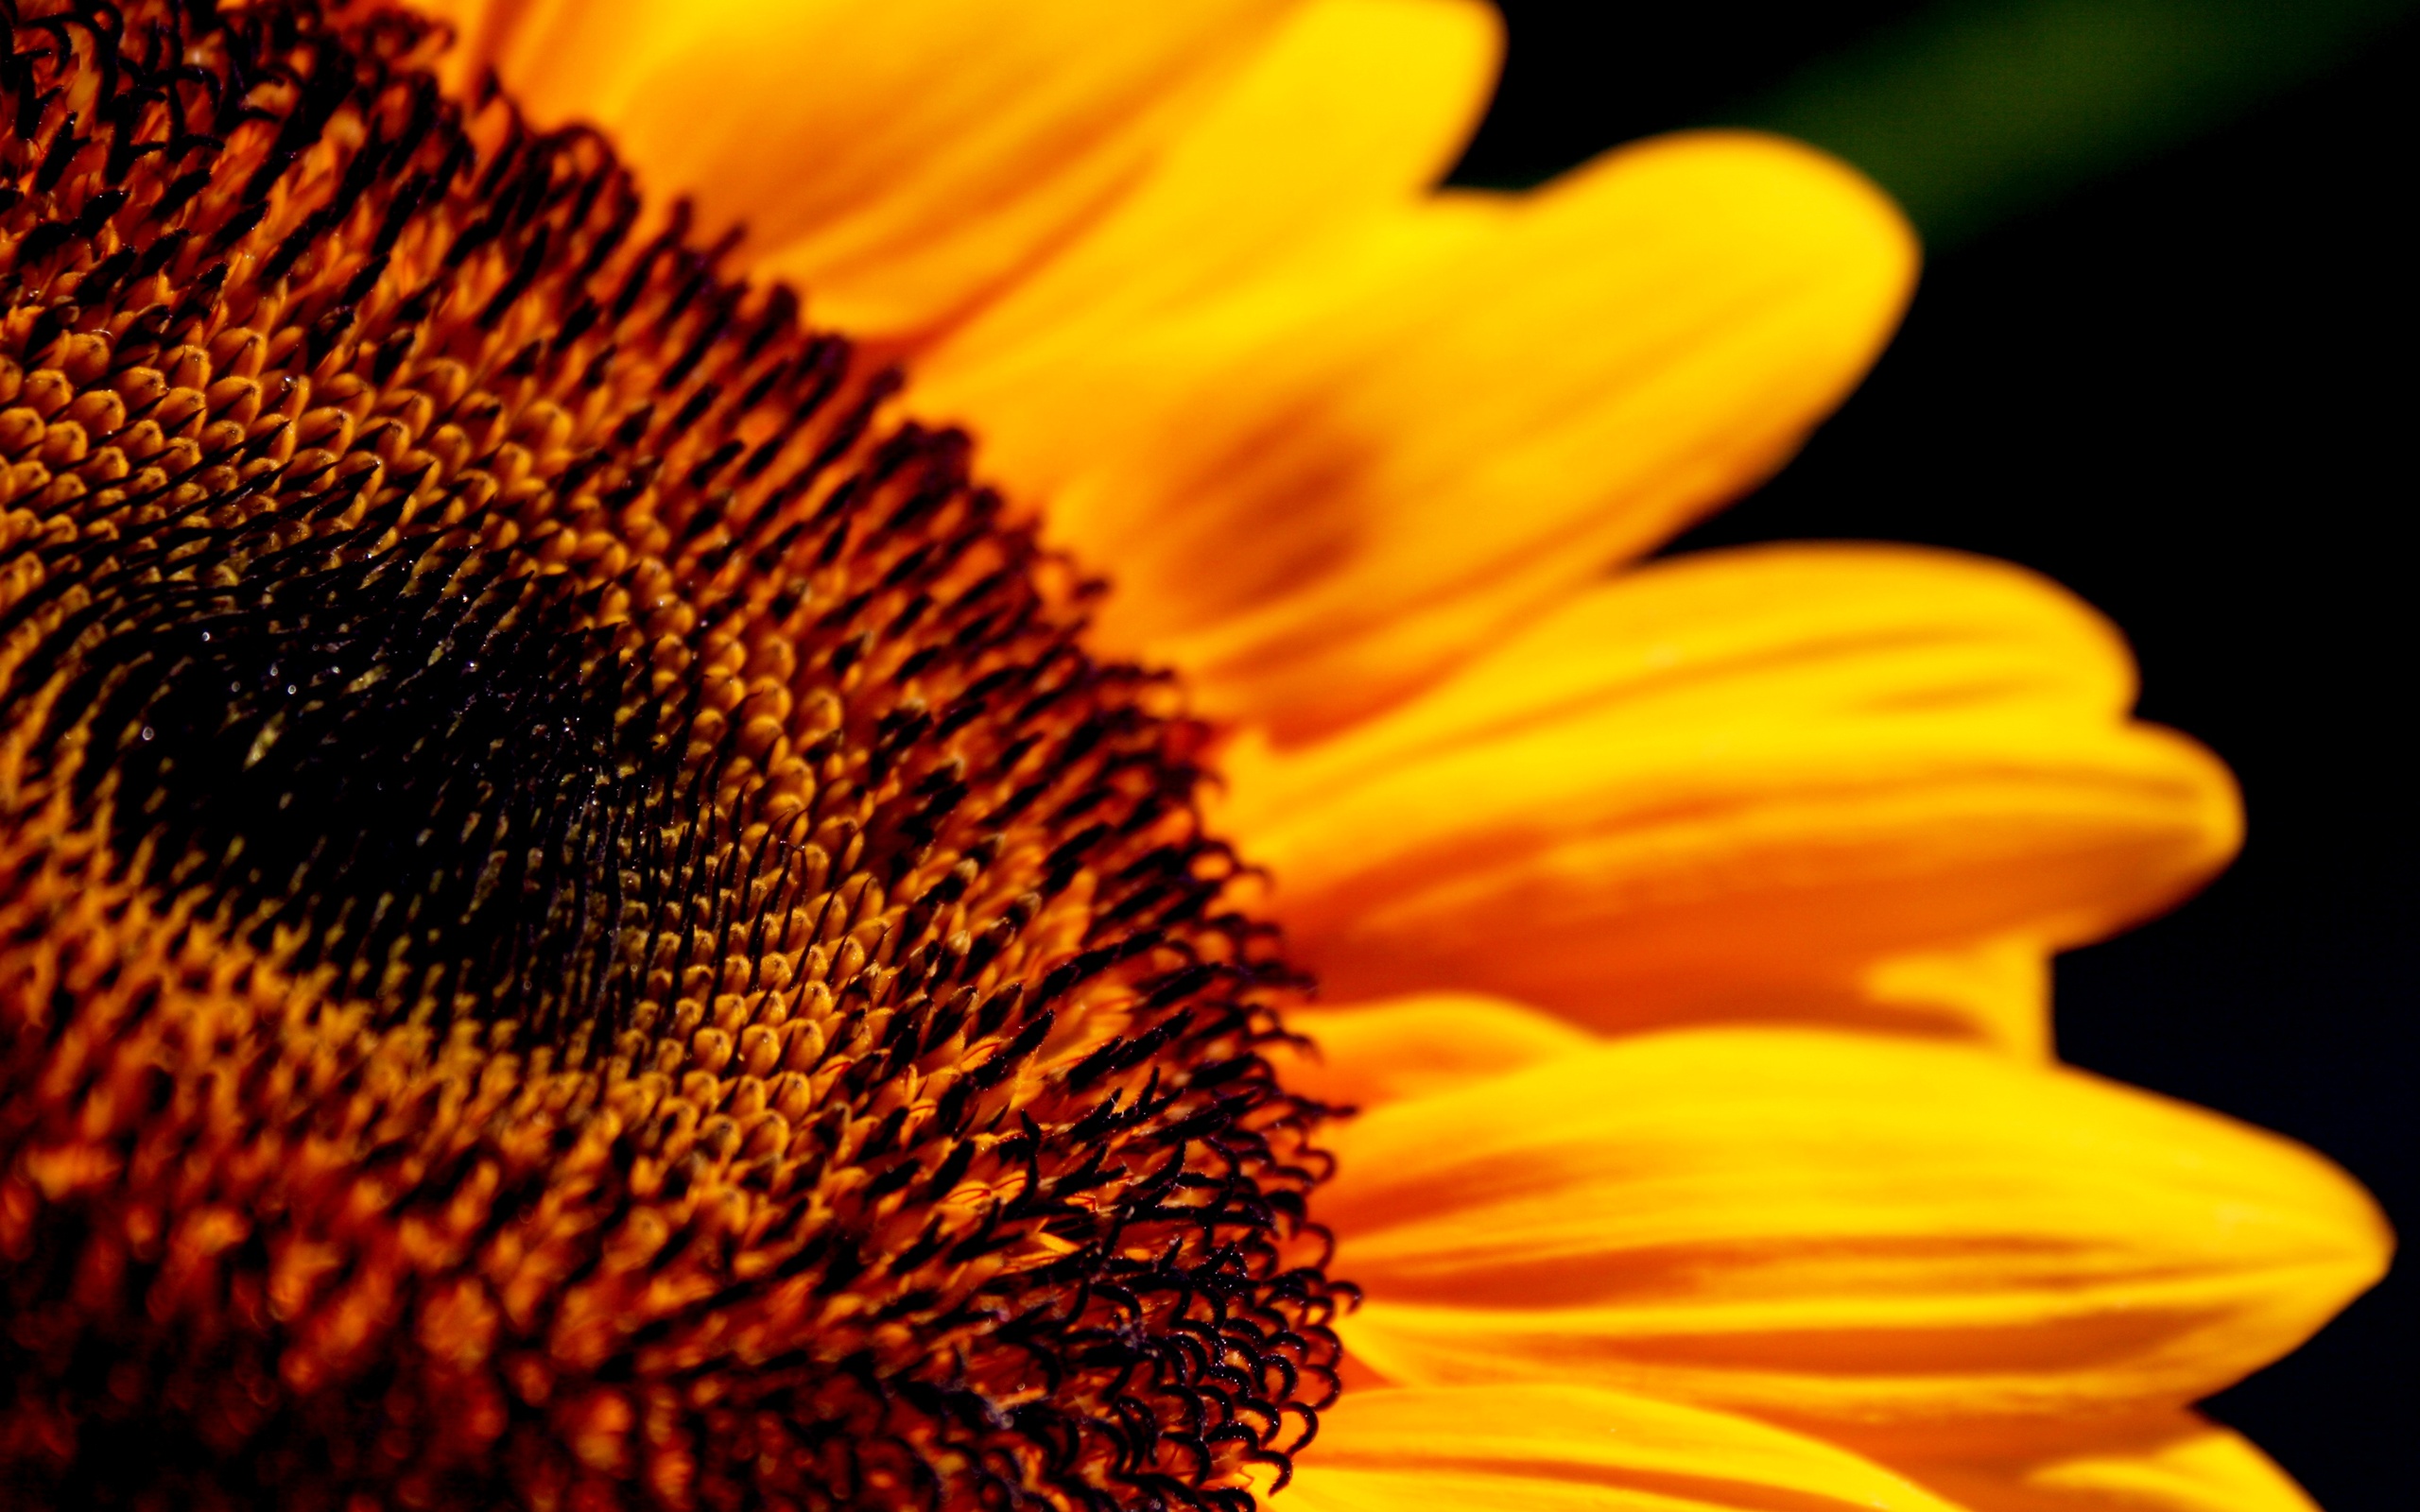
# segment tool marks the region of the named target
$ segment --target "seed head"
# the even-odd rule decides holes
[[[1093,659],[1078,640],[1088,586],[970,472],[967,438],[894,416],[895,377],[802,320],[792,293],[737,280],[586,130],[534,131],[499,94],[449,99],[427,70],[443,38],[379,7],[85,1],[16,9],[0,63],[0,1500],[25,1507],[1247,1508],[1242,1469],[1298,1449],[1336,1380],[1322,1237],[1305,1218],[1316,1108],[1284,1092],[1262,1057],[1288,976],[1267,935],[1223,902],[1236,866],[1194,811],[1201,737],[1163,679]]]

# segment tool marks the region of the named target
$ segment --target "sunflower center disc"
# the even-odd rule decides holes
[[[1286,974],[1264,933],[1220,904],[1234,865],[1195,821],[1197,730],[1157,679],[1091,660],[1075,639],[1086,588],[969,473],[964,438],[887,418],[894,379],[800,324],[793,297],[727,277],[678,212],[654,215],[596,135],[529,129],[504,100],[449,101],[426,71],[441,39],[391,10],[94,1],[17,8],[0,71],[0,1502],[26,1507],[1249,1507],[1245,1467],[1286,1460],[1336,1384],[1321,1235],[1304,1220],[1316,1108],[1283,1092],[1261,1057]]]

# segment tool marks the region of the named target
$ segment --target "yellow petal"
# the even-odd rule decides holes
[[[1865,1019],[1870,1008],[1876,1027],[1954,1024],[1985,1040],[2031,1058],[2048,1058],[2051,1053],[2051,976],[2048,947],[2032,936],[2018,934],[1946,949],[1907,951],[1879,957],[1862,972],[1841,1020]]]
[[[1705,133],[1654,140],[1617,151],[1532,197],[1448,195],[1351,238],[1324,242],[1252,286],[1122,333],[959,370],[927,370],[923,391],[942,413],[967,418],[986,441],[987,468],[1047,507],[1052,534],[1116,578],[1099,627],[1110,644],[1184,666],[1208,707],[1295,736],[1334,726],[1418,686],[1529,614],[1768,474],[1860,377],[1898,318],[1916,265],[1913,240],[1894,208],[1855,172],[1801,146],[1745,133]]]
[[[1896,1475],[1835,1447],[1739,1418],[1582,1387],[1525,1384],[1479,1390],[1380,1388],[1350,1392],[1322,1417],[1320,1435],[1298,1457],[1293,1483],[1269,1505],[1299,1512],[1680,1512],[1715,1508],[1759,1512],[1952,1512],[1944,1503]]]
[[[1043,361],[1115,338],[1131,325],[1241,285],[1271,263],[1386,211],[1400,211],[1447,172],[1489,100],[1501,58],[1501,18],[1484,0],[1311,0],[1292,14],[1237,82],[1154,163],[1148,178],[1072,245],[918,361],[919,370],[942,376],[991,362]]]
[[[2360,1187],[2309,1150],[2197,1109],[2076,1074],[1928,1041],[1801,1030],[1729,1028],[1645,1035],[1443,1095],[1380,1106],[1332,1136],[1341,1166],[1315,1211],[1340,1238],[1334,1270],[1366,1288],[1368,1303],[1338,1326],[1356,1360],[1392,1382],[1428,1385],[1562,1378],[1745,1412],[1853,1442],[1912,1452],[1985,1425],[2071,1423],[2179,1403],[2214,1390],[2291,1348],[2381,1272],[2390,1238]]]
[[[2125,721],[2134,678],[2123,644],[2099,617],[2052,585],[2003,563],[1914,549],[1807,544],[1709,554],[1651,565],[1588,593],[1419,698],[1336,738],[1286,753],[1240,746],[1226,765],[1231,797],[1218,822],[1275,876],[1274,903],[1301,955],[1341,996],[1446,988],[1513,996],[1607,1029],[1715,1015],[1964,1024],[2008,1042],[2039,1041],[2039,959],[2170,905],[2233,854],[2241,824],[2232,779],[2209,753],[2170,732]]]
[[[1297,1010],[1288,1013],[1287,1027],[1310,1041],[1307,1047],[1277,1045],[1269,1052],[1288,1089],[1334,1105],[1368,1108],[1407,1097],[1429,1094],[1588,1050],[1599,1042],[1596,1037],[1550,1016],[1498,998],[1438,992],[1371,1004]]]
[[[604,127],[653,193],[693,195],[708,230],[746,220],[753,266],[805,286],[813,318],[861,338],[904,339],[926,333],[1016,278],[1132,186],[1160,149],[1217,97],[1267,40],[1293,0],[1165,0],[1136,8],[1088,0],[887,0],[876,6],[847,0],[530,0],[490,16],[475,39],[534,119],[549,125],[580,118]]]
[[[2273,1461],[2242,1436],[2188,1413],[2179,1413],[2089,1447],[1998,1457],[1980,1455],[1947,1461],[1906,1460],[1898,1469],[1974,1512],[2320,1512],[2316,1504]]]

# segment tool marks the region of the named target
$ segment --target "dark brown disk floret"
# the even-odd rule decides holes
[[[1090,658],[1076,640],[1084,589],[996,496],[970,483],[965,439],[891,415],[892,378],[801,323],[790,293],[736,281],[586,132],[537,133],[501,99],[449,100],[426,72],[441,38],[389,10],[177,1],[0,6],[0,1502],[13,1507],[1248,1508],[1244,1469],[1298,1449],[1335,1382],[1321,1236],[1304,1219],[1314,1108],[1283,1092],[1261,1057],[1286,974],[1266,936],[1221,902],[1235,867],[1193,810],[1200,735],[1158,679]]]

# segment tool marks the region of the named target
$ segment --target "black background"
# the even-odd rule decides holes
[[[2413,200],[2416,26],[2407,22],[2324,77],[2240,113],[2220,129],[1933,256],[1906,327],[1867,385],[1778,480],[1675,543],[1674,550],[1812,537],[1914,541],[1987,553],[2046,571],[2111,615],[2135,643],[2144,676],[2143,715],[2187,730],[2220,751],[2244,782],[2252,833],[2242,858],[2208,891],[2168,919],[2059,961],[2057,1035],[2066,1059],[2293,1135],[2338,1160],[2371,1188],[2408,1234],[2420,1232],[2411,1111],[2420,958],[2414,948],[2417,762],[2402,730],[2411,679],[2412,561],[2395,523],[2411,509],[2415,246],[2395,209]],[[1492,184],[1530,181],[1624,139],[1677,125],[1720,121],[1806,61],[1914,10],[1909,3],[1791,9],[1710,4],[1663,17],[1605,7],[1504,0],[1512,39],[1503,88],[1457,179]],[[2208,1410],[2258,1440],[2332,1512],[2397,1512],[2413,1504],[2407,1450],[2420,1435],[2420,1295],[2407,1263],[2301,1351],[2215,1399]]]

